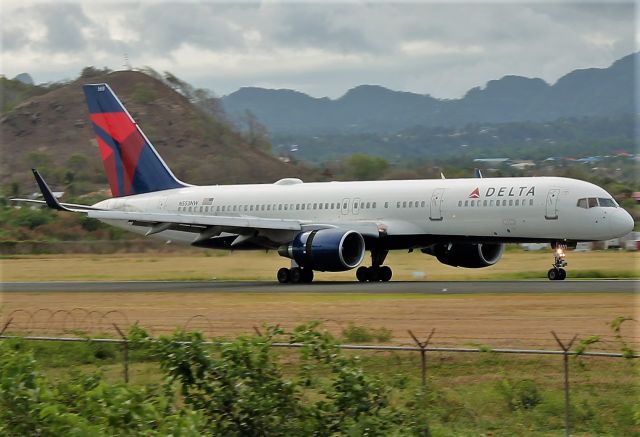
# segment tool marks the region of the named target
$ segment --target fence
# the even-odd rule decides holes
[[[559,350],[541,349],[493,348],[434,347],[429,345],[436,331],[433,328],[425,339],[421,341],[410,329],[408,333],[415,345],[409,346],[346,344],[339,344],[339,349],[347,350],[394,352],[420,353],[420,378],[422,386],[426,388],[428,366],[427,365],[428,352],[451,353],[481,353],[508,354],[537,355],[551,355],[562,356],[563,360],[564,392],[564,423],[566,436],[571,435],[571,420],[570,413],[571,409],[570,392],[569,356],[622,358],[637,359],[640,355],[627,351],[627,353],[583,351],[571,350],[578,336],[574,335],[568,342],[562,341],[553,330],[551,334],[560,348]],[[129,340],[116,323],[110,323],[121,338],[93,338],[14,335],[3,335],[12,323],[13,318],[9,317],[0,331],[0,339],[20,339],[28,341],[81,342],[109,343],[122,345],[123,353],[123,377],[125,382],[129,383]],[[273,342],[271,347],[278,348],[302,348],[304,344],[296,343]],[[97,319],[101,325],[110,314],[120,314],[126,320],[125,315],[116,310],[101,314]],[[224,343],[218,341],[204,341],[208,345],[219,345]],[[61,312],[50,312],[49,318],[52,319]],[[14,316],[24,310],[16,310],[11,314]],[[259,328],[253,327],[257,334],[262,335]],[[198,315],[194,316],[184,325],[186,326]],[[65,312],[70,315],[74,310]],[[88,317],[92,312],[87,312]]]

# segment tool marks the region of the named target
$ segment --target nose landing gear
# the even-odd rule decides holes
[[[568,264],[565,260],[565,253],[566,245],[557,243],[551,246],[554,248],[554,260],[553,267],[548,271],[547,275],[549,280],[564,280],[566,277],[566,270],[562,267],[566,267]]]

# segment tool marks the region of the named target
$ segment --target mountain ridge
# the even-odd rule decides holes
[[[635,63],[639,54],[633,53],[616,61],[606,68],[590,68],[573,70],[550,84],[539,78],[508,75],[487,82],[484,87],[473,87],[460,99],[437,99],[429,95],[400,91],[394,91],[379,85],[358,85],[335,99],[313,97],[295,90],[245,87],[220,99],[230,117],[235,118],[249,110],[274,134],[345,132],[392,132],[416,126],[434,127],[439,126],[463,126],[469,123],[501,123],[519,121],[550,121],[558,118],[604,116],[635,113],[635,99],[637,95],[635,88]]]

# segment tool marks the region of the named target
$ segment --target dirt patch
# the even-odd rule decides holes
[[[550,331],[554,330],[561,338],[569,340],[575,333],[581,338],[597,335],[604,340],[591,348],[618,351],[619,347],[608,324],[618,316],[632,316],[638,300],[631,294],[511,295],[457,295],[453,296],[338,294],[255,294],[136,292],[98,293],[57,293],[5,293],[0,308],[0,324],[4,324],[9,317],[13,318],[9,331],[55,334],[76,330],[115,335],[112,322],[122,327],[137,323],[156,334],[168,333],[179,327],[203,331],[208,336],[229,336],[253,332],[254,327],[279,324],[287,329],[314,320],[321,321],[326,329],[337,335],[351,322],[373,328],[385,327],[393,331],[393,344],[412,344],[406,330],[410,329],[421,337],[436,327],[433,346],[466,346],[556,348]],[[623,324],[623,334],[634,349],[639,343],[637,321]]]

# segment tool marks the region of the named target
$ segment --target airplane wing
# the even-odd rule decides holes
[[[107,210],[86,211],[89,217],[105,220],[127,220],[134,225],[151,227],[145,235],[149,235],[170,229],[204,234],[209,235],[214,229],[216,234],[223,232],[244,234],[252,230],[268,230],[301,231],[335,228],[343,228],[356,231],[364,236],[379,237],[379,227],[377,223],[369,222],[356,222],[335,224],[331,223],[317,223],[309,221],[290,219],[278,219],[246,216],[240,217],[197,215],[192,215],[169,213],[155,213]]]
[[[352,223],[342,223],[338,225],[330,223],[315,223],[308,221],[292,219],[280,219],[245,216],[241,217],[199,215],[156,212],[146,212],[111,210],[107,210],[84,205],[61,203],[52,193],[49,187],[37,170],[31,169],[45,200],[17,199],[10,200],[41,204],[45,204],[50,208],[62,211],[86,213],[91,218],[106,220],[127,220],[134,226],[149,227],[145,235],[150,235],[167,230],[176,230],[187,232],[199,233],[201,235],[195,240],[202,240],[210,238],[224,232],[250,236],[254,231],[267,230],[294,231],[305,231],[340,227],[356,231],[365,236],[377,238],[379,234],[379,227],[377,223],[356,221]]]
[[[56,197],[53,194],[50,188],[36,169],[32,169],[33,174],[43,196],[44,200],[38,200],[18,198],[9,199],[12,201],[39,204],[46,204],[49,208],[62,211],[75,212],[86,212],[92,210],[99,210],[99,209],[91,206],[66,203],[60,203]]]
[[[58,204],[66,210],[74,212],[84,212],[92,210],[101,210],[101,209],[86,205],[74,204],[70,203],[58,202]],[[28,203],[43,205],[48,205],[47,201],[43,200],[28,199],[20,198],[12,198],[9,200],[17,202]],[[53,209],[58,209],[57,207]]]

